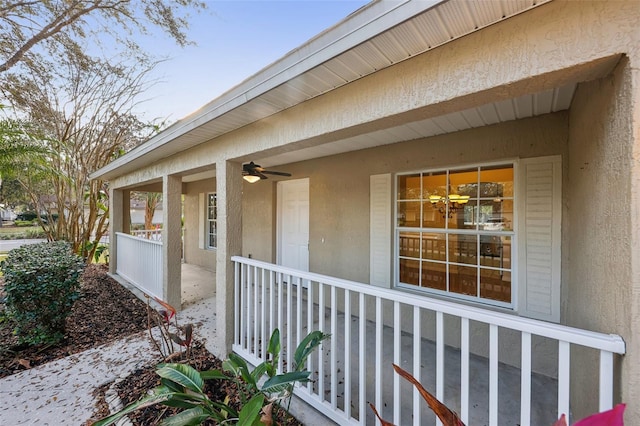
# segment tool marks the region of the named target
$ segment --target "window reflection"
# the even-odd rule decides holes
[[[398,176],[396,209],[397,223],[397,238],[399,261],[398,282],[416,286],[484,300],[510,304],[512,294],[511,279],[512,257],[511,248],[514,237],[514,180],[513,165],[470,167],[465,169],[432,171]]]

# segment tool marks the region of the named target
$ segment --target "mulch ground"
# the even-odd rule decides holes
[[[82,279],[81,298],[75,303],[71,314],[67,319],[65,337],[63,341],[55,345],[47,346],[20,346],[10,323],[6,322],[0,323],[0,378],[26,369],[58,359],[145,330],[147,326],[147,305],[107,275],[107,268],[103,265],[89,265],[85,270]],[[0,309],[4,308],[0,303]]]
[[[74,305],[72,313],[67,319],[65,337],[63,341],[55,345],[23,347],[19,345],[10,323],[0,321],[0,378],[110,342],[147,329],[147,305],[107,275],[107,268],[103,265],[90,265],[85,270],[82,280],[82,296]],[[155,365],[137,370],[116,385],[117,392],[125,405],[138,400],[159,384],[159,377],[155,372]],[[139,426],[155,425],[177,411],[161,406],[152,406],[128,416],[134,425]],[[206,391],[210,399],[219,401],[229,396],[232,404],[239,404],[238,391],[232,381],[207,381]],[[221,369],[221,361],[206,350],[202,344],[196,343],[189,360],[184,360],[198,370]],[[99,419],[110,414],[104,399],[104,394],[109,385],[96,390],[97,403],[93,419]],[[277,424],[288,425],[301,425],[296,419],[281,411],[275,415]],[[4,308],[0,301],[0,310]],[[209,426],[214,423],[203,423]]]

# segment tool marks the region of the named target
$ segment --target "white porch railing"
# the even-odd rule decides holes
[[[490,424],[550,425],[563,413],[569,413],[572,392],[592,395],[599,385],[599,411],[611,408],[613,404],[614,354],[625,354],[625,344],[619,336],[601,334],[411,294],[300,271],[237,256],[232,258],[235,266],[235,330],[233,350],[253,364],[261,362],[272,330],[277,327],[281,331],[283,355],[280,361],[280,369],[292,366],[292,355],[299,342],[311,331],[318,329],[331,334],[321,350],[309,358],[307,367],[312,373],[313,382],[296,389],[297,395],[339,424],[373,424],[374,420],[367,402],[373,402],[384,418],[398,424],[421,424],[434,418],[415,389],[392,372],[391,362],[409,371],[442,401],[459,413],[465,424]],[[572,389],[570,382],[571,355],[583,350],[600,355],[593,372],[594,389]],[[550,378],[534,372],[533,366],[540,356],[537,349],[541,344],[554,345],[558,378]],[[505,333],[516,333],[516,345],[505,349],[519,354],[519,367],[505,366],[499,343]],[[487,336],[488,348],[486,356],[477,356],[478,328]],[[588,367],[581,364],[582,374],[592,373]],[[510,411],[515,418],[505,418]]]
[[[162,229],[153,229],[149,230],[135,230],[131,231],[131,235],[149,240],[158,241],[162,241]]]
[[[116,265],[116,273],[121,276],[147,294],[163,299],[163,274],[162,251],[162,243],[157,241],[137,237],[122,233],[116,233],[117,254]]]

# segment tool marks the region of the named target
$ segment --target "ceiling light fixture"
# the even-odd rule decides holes
[[[441,213],[443,218],[452,218],[453,214],[457,211],[463,209],[465,204],[469,201],[470,196],[466,195],[451,194],[445,197],[437,195],[430,195],[429,200],[434,208],[435,208]]]
[[[255,183],[260,180],[260,177],[255,175],[244,175],[243,178],[246,181],[250,183]]]

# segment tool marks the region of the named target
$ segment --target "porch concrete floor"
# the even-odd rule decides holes
[[[182,275],[181,286],[182,286],[181,297],[183,309],[201,300],[211,298],[215,296],[216,277],[215,272],[206,269],[196,265],[183,263],[181,271]]]

